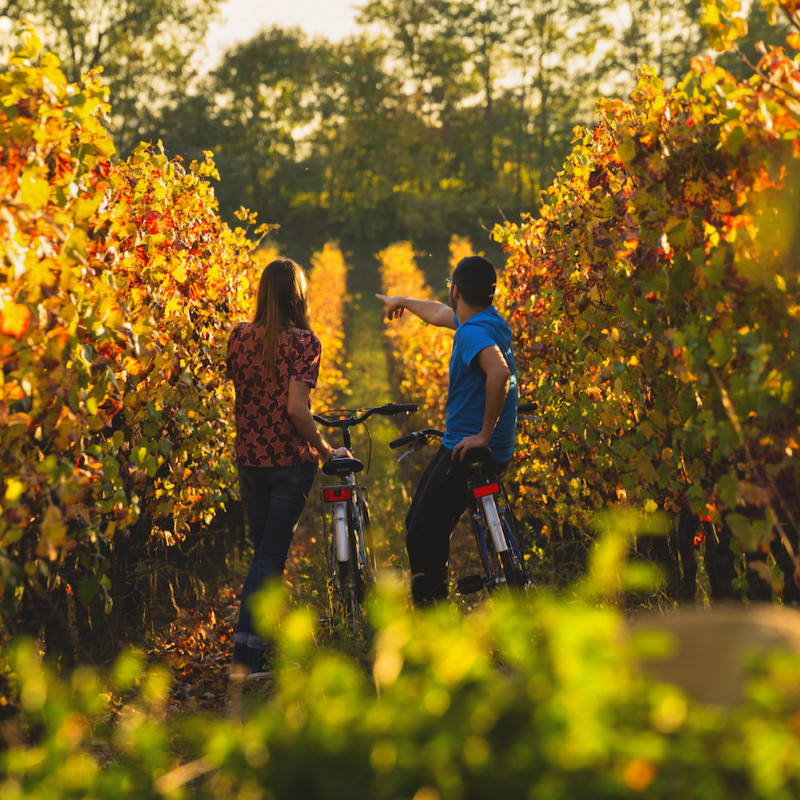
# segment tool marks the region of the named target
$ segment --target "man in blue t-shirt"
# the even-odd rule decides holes
[[[446,406],[446,431],[442,444],[425,469],[406,517],[407,549],[410,564],[412,597],[417,606],[448,597],[449,543],[453,530],[470,501],[464,455],[468,449],[489,445],[494,455],[489,470],[501,474],[513,456],[518,399],[516,371],[510,328],[492,305],[497,278],[493,263],[480,256],[469,256],[458,263],[450,281],[449,304],[403,297],[376,295],[385,305],[389,320],[401,317],[406,309],[428,323],[455,330],[449,369],[449,385]]]

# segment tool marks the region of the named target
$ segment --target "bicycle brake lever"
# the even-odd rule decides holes
[[[399,463],[407,457],[416,451],[416,448],[410,447],[402,452],[397,459],[396,463]]]

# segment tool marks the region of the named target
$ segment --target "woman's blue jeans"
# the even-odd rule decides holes
[[[294,532],[309,495],[317,469],[316,463],[307,463],[296,466],[263,468],[238,465],[238,471],[241,496],[254,549],[253,559],[243,586],[236,641],[247,642],[247,636],[253,633],[250,599],[269,579],[282,576]]]

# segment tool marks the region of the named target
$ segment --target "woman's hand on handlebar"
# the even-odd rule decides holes
[[[326,453],[321,454],[321,460],[324,465],[335,459],[340,458],[352,458],[352,453],[344,446],[336,448],[329,448]]]

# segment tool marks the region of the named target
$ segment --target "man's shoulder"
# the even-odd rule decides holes
[[[499,320],[503,321],[503,318],[498,311],[495,305],[491,304],[477,312],[464,322],[463,324],[485,324],[488,322]]]
[[[459,325],[459,329],[463,329],[461,334],[468,334],[473,335],[482,332],[493,332],[501,330],[510,329],[507,323],[492,304],[486,308],[477,313]]]

